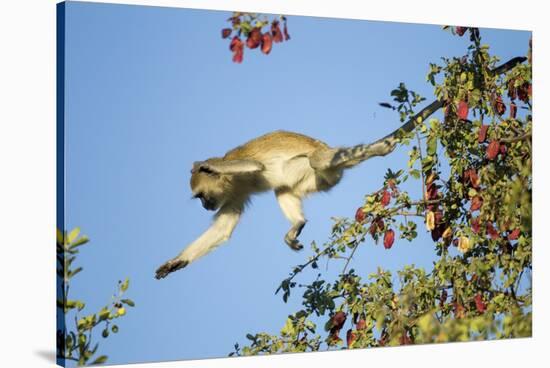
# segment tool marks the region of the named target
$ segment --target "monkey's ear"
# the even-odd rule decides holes
[[[257,172],[262,171],[265,169],[264,165],[257,161],[253,160],[220,160],[222,161],[213,162],[203,161],[194,163],[193,166],[192,172],[201,171],[209,173],[232,175],[245,174]]]

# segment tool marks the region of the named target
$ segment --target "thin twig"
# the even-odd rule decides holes
[[[345,273],[347,269],[347,265],[348,266],[356,251],[360,242],[356,242],[356,243],[352,251],[352,252],[348,258],[343,269],[342,274],[346,274]]]

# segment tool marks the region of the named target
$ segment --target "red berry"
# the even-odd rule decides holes
[[[269,33],[265,33],[262,35],[261,44],[261,50],[265,55],[269,54],[272,48],[272,39],[270,34]]]
[[[350,347],[356,339],[356,334],[350,329],[349,329],[346,334],[347,346]]]
[[[384,245],[385,249],[390,249],[392,246],[394,242],[395,234],[393,230],[391,229],[390,229],[386,231],[384,237]]]
[[[243,58],[244,50],[243,43],[238,36],[235,36],[232,40],[230,44],[230,49],[233,53],[233,62],[240,63],[242,62]]]
[[[469,185],[470,185],[474,188],[479,188],[479,178],[475,169],[471,168],[465,171],[463,175],[464,179],[464,184]]]
[[[526,104],[529,100],[532,93],[532,87],[530,83],[529,82],[525,82],[520,86],[518,88],[518,98]]]
[[[495,109],[498,115],[502,115],[504,114],[506,110],[506,106],[503,101],[501,95],[497,96],[495,103]]]
[[[356,212],[355,217],[356,222],[360,222],[360,223],[364,221],[366,217],[365,211],[364,213],[362,206],[361,208],[358,208]]]
[[[250,32],[247,41],[247,47],[251,49],[255,49],[256,48],[260,45],[262,38],[261,29],[257,27],[251,30]]]
[[[508,95],[512,101],[513,100],[516,99],[517,95],[517,90],[515,86],[515,79],[511,79],[508,83]]]
[[[470,211],[476,211],[480,209],[483,203],[483,200],[481,196],[476,196],[472,198],[471,203]]]
[[[371,223],[371,225],[369,228],[369,232],[373,238],[375,234],[380,231],[384,228],[384,223],[383,219],[379,218],[375,220],[374,219]]]
[[[222,38],[227,38],[231,35],[232,31],[232,29],[228,28],[224,28],[226,29],[222,29]]]
[[[481,294],[477,294],[474,298],[475,303],[477,311],[481,313],[483,313],[485,312],[487,308],[486,304],[483,300],[483,298]]]
[[[458,118],[462,120],[466,120],[468,116],[468,104],[464,101],[460,101],[458,105],[457,112],[457,114]]]
[[[346,320],[346,314],[342,311],[338,311],[333,315],[331,319],[331,323],[332,329],[336,329],[340,330],[343,326]]]
[[[494,160],[497,156],[499,152],[500,148],[500,144],[498,140],[494,140],[490,142],[486,150],[486,158],[490,160]]]
[[[283,35],[280,29],[279,25],[279,21],[275,20],[273,20],[271,27],[271,33],[273,38],[273,42],[278,43],[283,41]]]
[[[465,33],[468,28],[469,27],[457,26],[455,29],[456,34],[462,37]]]
[[[412,343],[412,341],[411,339],[405,331],[400,338],[400,345],[408,345]]]
[[[380,202],[382,206],[387,206],[389,204],[391,197],[390,193],[386,190],[384,190],[382,196],[381,200]]]
[[[487,233],[490,237],[490,238],[494,240],[499,238],[500,236],[500,235],[491,222],[488,222],[486,225],[486,229]]]
[[[481,143],[485,142],[487,134],[487,131],[489,127],[488,125],[482,125],[480,128],[478,135],[478,142]]]
[[[508,236],[508,240],[517,240],[520,234],[520,230],[519,228],[515,228]]]
[[[475,217],[477,218],[473,218],[470,220],[471,224],[472,231],[476,234],[478,234],[480,230],[480,224],[479,217]]]

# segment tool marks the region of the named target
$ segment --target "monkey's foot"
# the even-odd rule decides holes
[[[299,223],[292,227],[285,236],[285,243],[292,249],[296,251],[302,250],[303,249],[303,245],[297,239],[305,225],[305,221],[300,223]]]
[[[155,278],[159,280],[165,277],[172,272],[176,271],[183,268],[187,266],[189,262],[185,260],[175,258],[168,261],[161,266],[156,270],[156,273]]]
[[[292,249],[296,251],[302,250],[303,249],[303,245],[295,238],[292,238],[288,233],[285,237],[285,243]]]

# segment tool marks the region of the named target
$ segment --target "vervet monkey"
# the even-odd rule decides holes
[[[332,148],[323,142],[298,133],[277,131],[259,137],[229,151],[222,158],[216,157],[193,163],[190,182],[193,197],[199,199],[206,210],[217,211],[212,225],[176,257],[170,260],[157,269],[155,278],[160,279],[177,270],[185,267],[229,239],[252,194],[273,190],[283,213],[292,226],[284,238],[285,243],[293,250],[299,250],[303,248],[298,238],[306,222],[302,209],[302,199],[312,193],[329,190],[341,181],[345,169],[350,168],[373,156],[384,155],[393,149],[398,140],[392,134],[370,145],[359,145],[349,148]]]

